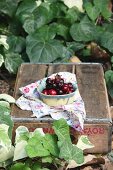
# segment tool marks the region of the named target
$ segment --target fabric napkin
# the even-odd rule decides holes
[[[66,83],[69,82],[70,82],[76,86],[75,97],[75,98],[74,102],[70,104],[57,106],[53,107],[54,106],[49,106],[44,103],[40,100],[39,94],[37,89],[40,84],[41,84],[42,80],[37,81],[30,84],[24,87],[20,87],[19,89],[22,95],[20,98],[18,98],[16,102],[17,106],[23,110],[29,110],[33,112],[33,116],[37,117],[37,119],[38,119],[42,118],[48,115],[52,117],[52,119],[57,120],[61,118],[64,118],[70,126],[79,131],[81,131],[83,128],[84,122],[86,115],[84,103],[80,94],[79,91],[75,74],[68,72],[60,72],[58,73],[52,74],[52,75],[48,77],[52,78],[55,77],[56,74],[58,74],[63,78]]]

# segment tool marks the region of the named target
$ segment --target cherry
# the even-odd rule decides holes
[[[57,89],[58,95],[62,95],[63,93],[63,91],[59,89],[58,91]]]
[[[49,91],[49,95],[57,95],[57,91],[54,89],[50,89]]]
[[[52,84],[46,84],[46,89],[50,89],[54,86]]]
[[[51,84],[52,82],[51,78],[47,78],[46,81],[47,84]]]
[[[48,90],[46,89],[45,88],[42,92],[43,94],[48,95]]]
[[[64,79],[61,78],[60,81],[60,83],[64,84]]]
[[[74,88],[73,87],[72,83],[68,83],[68,87],[70,88]]]
[[[65,92],[69,91],[68,90],[68,84],[64,83],[62,87],[62,90]]]

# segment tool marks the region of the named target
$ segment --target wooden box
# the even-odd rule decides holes
[[[17,100],[20,96],[19,88],[21,87],[29,84],[45,77],[54,73],[62,71],[66,71],[71,72],[76,74],[78,85],[79,90],[85,104],[86,114],[87,114],[84,126],[84,128],[83,132],[79,133],[73,129],[70,129],[71,134],[73,137],[73,142],[77,140],[78,136],[79,135],[83,134],[88,135],[89,139],[93,143],[95,147],[85,151],[88,153],[106,153],[110,151],[111,149],[111,142],[112,126],[112,122],[110,114],[110,110],[109,105],[107,93],[102,65],[97,63],[85,63],[81,64],[22,64],[18,72],[18,73],[15,86],[14,97]],[[24,111],[19,108],[14,104],[13,106],[12,104],[12,112],[11,112],[14,122],[14,134],[16,128],[21,125],[28,127],[30,131],[32,131],[36,128],[39,127],[43,128],[44,132],[49,133],[54,133],[51,127],[53,119],[49,118],[43,118],[39,119],[31,117],[32,113],[29,111]]]

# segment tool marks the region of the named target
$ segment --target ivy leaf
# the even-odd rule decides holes
[[[67,141],[71,142],[70,134],[69,131],[69,127],[66,121],[67,120],[61,119],[57,120],[53,123],[53,128],[55,132],[55,133],[58,137],[58,140],[62,142],[66,140]]]
[[[69,37],[69,28],[62,24],[58,24],[57,27],[57,34],[61,36],[65,39],[68,39]]]
[[[107,70],[105,73],[105,79],[107,84],[111,78],[111,76],[113,73],[113,71],[111,70]]]
[[[87,2],[87,4],[86,2],[84,6],[87,13],[89,17],[92,21],[96,21],[94,20],[99,16],[100,12],[100,10],[95,6],[93,6],[91,2]]]
[[[25,20],[23,26],[24,30],[29,34],[33,33],[35,30],[34,25],[35,23],[34,19],[34,15],[33,14],[29,14],[29,15]]]
[[[43,157],[42,159],[42,163],[52,163],[53,159],[51,156],[47,156],[49,157]]]
[[[66,52],[67,52],[65,47],[62,45],[60,41],[54,39],[52,40],[47,40],[43,39],[43,37],[41,38],[39,34],[34,33],[34,34],[27,36],[26,44],[27,43],[26,51],[30,60],[30,62],[34,63],[43,62],[47,63],[52,62],[58,58],[64,58],[62,57],[66,56]],[[45,37],[47,37],[46,35]]]
[[[77,1],[73,0],[61,0],[65,2],[63,3],[70,8],[75,7],[76,7],[80,10],[79,11],[83,12],[83,7],[82,9],[83,3],[83,1],[81,0]]]
[[[21,169],[26,170],[31,170],[31,168],[30,168],[24,163],[17,163],[13,165],[12,165],[10,169],[8,170],[23,170]]]
[[[109,32],[104,32],[104,36],[102,35],[100,39],[100,45],[107,49],[112,53],[113,53],[113,34]]]
[[[18,0],[17,1],[15,0],[0,0],[0,12],[1,12],[10,16],[11,17],[12,17],[16,10],[18,4]]]
[[[112,89],[113,85],[113,82],[112,84],[111,78],[113,74],[113,71],[111,70],[109,70],[105,72],[105,78],[108,90],[109,93],[112,98],[113,96],[113,87]]]
[[[76,23],[72,25],[70,29],[70,33],[72,37],[75,41],[84,41],[86,42],[94,40],[95,30],[95,25],[86,17],[84,17],[81,21],[80,23]]]
[[[63,158],[68,161],[71,160],[76,160],[74,161],[78,164],[80,164],[84,162],[84,158],[83,151],[75,145],[73,145],[69,142],[65,140],[62,144],[60,148],[60,152],[59,157],[62,158]]]
[[[87,136],[83,135],[81,136],[79,137],[81,138],[79,138],[76,146],[79,148],[83,149],[81,150],[87,149],[95,147],[94,146],[89,140]]]
[[[73,41],[71,42],[67,42],[66,44],[69,50],[70,49],[71,49],[75,52],[80,50],[84,48],[85,46],[85,44]]]
[[[4,93],[0,94],[0,101],[1,99],[6,101],[10,103],[15,103],[15,99],[11,96],[7,94]]]
[[[5,66],[7,70],[11,73],[12,73],[16,74],[19,66],[20,66],[23,61],[21,57],[22,56],[17,53],[9,52],[9,54],[7,50],[7,53],[5,55],[6,59],[5,57]]]
[[[49,156],[50,154],[50,152],[46,149],[44,147],[41,141],[40,139],[39,141],[39,138],[35,136],[31,138],[30,138],[28,142],[28,146],[27,144],[26,149],[27,155],[31,158],[36,157],[39,156],[37,157]]]
[[[9,48],[9,46],[7,42],[7,36],[3,35],[0,35],[0,45],[3,45],[6,50],[10,49]]]
[[[76,20],[77,22],[78,16],[78,12],[76,8],[74,7],[71,8],[67,11],[65,19],[66,18],[69,22],[69,23],[73,24]]]
[[[0,68],[4,62],[4,58],[0,53]]]
[[[54,17],[52,13],[51,14],[49,6],[48,8],[44,6],[39,6],[36,10],[35,9],[33,13],[34,17],[35,25],[34,24],[35,28],[35,29],[39,28],[48,23],[51,22]],[[44,3],[47,5],[49,4]]]
[[[11,140],[12,134],[13,122],[10,115],[10,111],[8,107],[7,109],[5,106],[0,105],[0,123],[1,123],[5,124],[9,126],[8,133],[8,134]]]
[[[0,101],[0,106],[2,106],[10,110],[10,106],[9,102],[2,100],[4,101]]]
[[[111,58],[111,63],[113,63],[113,55]]]
[[[46,134],[43,139],[43,143],[44,147],[45,148],[50,151],[51,154],[57,157],[58,157],[59,153],[59,150],[57,144],[57,139],[55,135]]]
[[[99,0],[94,0],[94,3],[95,7],[99,9],[101,13],[104,18],[109,19],[110,16],[111,18],[112,13],[108,7],[110,6],[108,5],[110,1],[108,0],[103,0],[105,1],[101,0],[97,1]]]
[[[13,36],[8,36],[7,38],[7,42],[9,46],[9,51],[11,51],[15,53],[20,53],[24,50],[22,49],[25,49],[25,39],[24,38],[20,36],[16,36],[12,35]]]
[[[29,16],[39,5],[40,4],[40,1],[37,1],[37,2],[32,0],[28,0],[26,1],[22,1],[18,8],[17,9],[16,15],[22,23],[24,22],[27,17],[29,17]],[[39,4],[37,3],[38,2],[39,2]]]
[[[26,142],[28,141],[22,140],[16,144],[15,147],[14,154],[13,161],[19,160],[27,157],[26,150],[25,149],[28,143]]]

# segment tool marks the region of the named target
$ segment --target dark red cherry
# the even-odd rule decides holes
[[[60,90],[57,90],[58,95],[63,95],[63,91],[59,89]]]
[[[64,84],[64,79],[61,78],[60,81],[60,83]]]
[[[70,93],[74,92],[74,89],[73,88],[69,88],[68,91],[68,93]]]
[[[48,95],[48,90],[46,89],[45,88],[42,92],[43,94]]]
[[[49,95],[57,95],[57,91],[54,89],[50,89],[49,91]]]
[[[70,88],[74,88],[73,87],[72,83],[68,83],[68,87]]]
[[[62,90],[65,92],[69,91],[68,90],[68,84],[64,83],[62,87]]]
[[[46,80],[46,84],[51,84],[52,83],[52,79],[51,78],[47,78]]]

